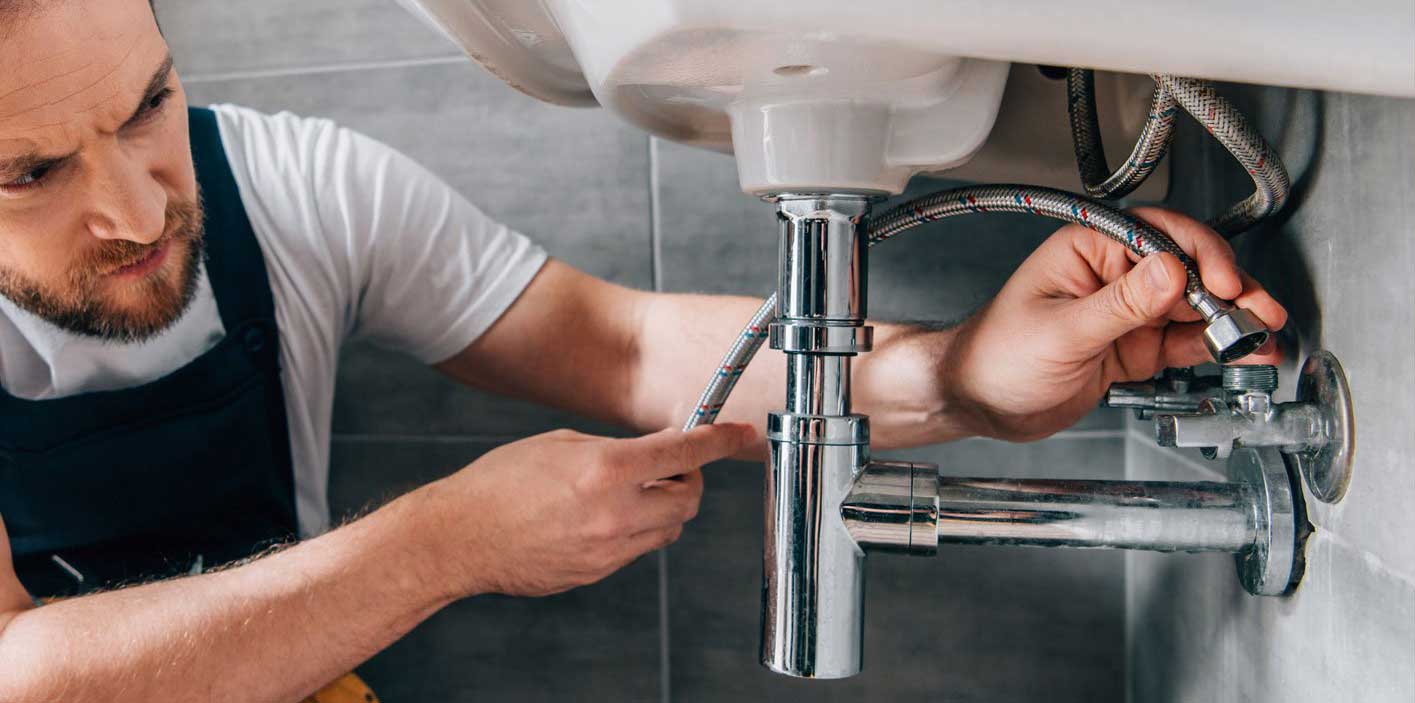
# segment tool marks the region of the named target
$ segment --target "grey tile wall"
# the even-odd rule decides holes
[[[216,2],[209,0],[155,0],[161,26],[183,71],[194,76],[300,71],[349,64],[462,58],[462,52],[392,0],[242,0],[238,2]]]
[[[760,556],[760,467],[731,463],[709,468],[709,493],[698,521],[662,563],[652,556],[594,587],[547,599],[476,598],[447,609],[360,669],[386,700],[839,700],[889,700],[906,695],[964,701],[1119,701],[1124,672],[1122,559],[1117,554],[952,548],[933,560],[879,558],[872,565],[867,675],[839,684],[802,683],[765,674],[755,663]],[[531,235],[568,263],[625,284],[679,290],[764,294],[772,284],[776,249],[769,207],[739,194],[731,159],[652,140],[601,112],[552,107],[521,95],[464,60],[441,38],[386,0],[221,3],[216,0],[159,0],[159,13],[194,103],[232,101],[260,109],[329,117],[391,144],[424,164],[494,216]],[[341,356],[334,422],[331,493],[337,514],[353,513],[465,465],[494,444],[560,426],[609,431],[563,413],[469,391],[412,362],[366,345],[350,345]],[[957,320],[983,303],[1054,226],[1019,216],[938,223],[873,253],[872,313],[881,319]],[[951,474],[1120,477],[1123,457],[1119,415],[1097,412],[1070,433],[1032,446],[970,441],[898,454],[939,463]],[[661,651],[669,651],[669,688],[661,689]],[[666,638],[660,635],[660,607],[669,614]]]
[[[1354,477],[1345,500],[1334,506],[1307,499],[1315,534],[1309,542],[1306,576],[1295,594],[1283,599],[1252,599],[1241,594],[1228,557],[1131,555],[1128,563],[1129,693],[1133,701],[1215,701],[1357,700],[1372,702],[1415,701],[1415,529],[1407,518],[1415,493],[1415,434],[1409,422],[1415,410],[1415,252],[1415,101],[1227,85],[1225,89],[1283,152],[1296,183],[1292,204],[1273,224],[1237,239],[1240,262],[1287,304],[1293,318],[1282,335],[1287,351],[1279,400],[1292,399],[1296,364],[1314,349],[1330,349],[1342,361],[1354,394],[1357,446]],[[1193,212],[1214,212],[1252,188],[1242,171],[1196,129],[1185,127],[1176,150],[1173,202]],[[1153,448],[1148,427],[1135,426],[1127,440],[1127,472],[1132,478],[1182,480],[1209,477],[1220,465],[1179,458]]]

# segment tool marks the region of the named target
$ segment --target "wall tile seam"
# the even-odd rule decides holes
[[[183,85],[193,85],[236,81],[296,77],[322,74],[448,65],[471,63],[465,54],[448,54],[428,57],[357,62],[337,62],[325,64],[311,64],[261,69],[241,69],[182,75]]]
[[[1134,553],[1126,550],[1123,560],[1122,578],[1123,598],[1123,688],[1123,703],[1134,703],[1134,694],[1135,676],[1132,653],[1135,646],[1134,630],[1133,626],[1135,605],[1134,592]]]
[[[648,169],[646,186],[648,190],[650,250],[649,254],[650,276],[652,289],[656,294],[663,291],[661,198],[659,184],[660,177],[657,138],[649,134],[646,140]],[[658,678],[660,703],[671,703],[672,695],[671,656],[671,608],[669,600],[670,580],[667,548],[657,551],[657,575],[659,615],[659,663]]]

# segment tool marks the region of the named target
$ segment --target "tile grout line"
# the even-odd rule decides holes
[[[492,434],[488,435],[468,434],[463,435],[437,434],[361,433],[336,433],[331,433],[331,440],[355,443],[390,442],[400,442],[434,444],[481,443],[504,443],[526,438],[524,434]]]
[[[661,246],[661,218],[658,183],[659,171],[657,139],[650,135],[646,139],[648,162],[648,174],[650,254],[649,261],[653,292],[663,292]],[[668,547],[658,551],[657,569],[659,616],[659,654],[660,658],[659,681],[661,703],[671,703],[670,636],[669,618]]]
[[[359,71],[427,66],[450,65],[462,63],[470,63],[470,59],[462,54],[453,55],[404,59],[393,59],[377,61],[331,63],[266,69],[237,70],[202,74],[198,73],[182,76],[183,84],[194,84],[241,80],[275,78]]]
[[[648,156],[650,248],[650,261],[652,286],[655,292],[663,292],[662,248],[661,235],[661,206],[658,186],[659,174],[658,139],[653,136],[648,136]]]

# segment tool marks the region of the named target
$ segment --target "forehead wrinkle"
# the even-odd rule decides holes
[[[35,83],[31,83],[23,84],[5,93],[0,93],[0,101],[22,91],[29,90],[45,84],[65,78],[81,72],[93,65],[94,61],[90,61],[71,70],[52,75]]]
[[[77,90],[73,91],[55,99],[23,108],[16,112],[0,114],[0,120],[11,118],[48,107],[52,107],[81,94],[108,80],[116,73],[121,70],[133,55],[137,48],[136,45],[131,45],[120,61],[98,78]]]
[[[15,65],[16,72],[29,66],[36,64],[58,59],[72,54],[81,52],[86,46],[80,43],[80,45],[56,50],[46,54],[33,57],[26,60],[20,60]]]

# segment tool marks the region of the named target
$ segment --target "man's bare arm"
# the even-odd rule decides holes
[[[875,322],[875,350],[856,357],[852,369],[853,410],[871,416],[871,444],[880,448],[929,444],[976,434],[1012,440],[1035,440],[1066,428],[1093,409],[1110,383],[1146,379],[1164,367],[1193,365],[1208,360],[1195,313],[1182,301],[1185,273],[1176,258],[1158,255],[1141,268],[1125,247],[1084,227],[1073,225],[1060,229],[1022,265],[992,302],[955,329],[932,329]],[[637,429],[681,426],[718,362],[761,301],[737,297],[646,293],[611,284],[552,261],[488,333],[438,368],[472,385],[531,399]],[[1194,257],[1210,290],[1256,312],[1273,330],[1282,327],[1287,313],[1255,280],[1238,270],[1228,244],[1208,227],[1177,212],[1148,208],[1135,211],[1166,232]],[[765,347],[742,377],[721,418],[760,425],[768,411],[785,405],[785,355]],[[1280,356],[1271,348],[1247,358],[1247,363],[1270,363]]]
[[[682,426],[720,360],[762,300],[742,297],[642,292],[608,283],[552,259],[494,326],[464,351],[437,366],[440,370],[474,387],[567,409],[582,415],[642,431]],[[856,411],[871,415],[873,444],[878,447],[916,445],[965,435],[936,374],[937,360],[953,331],[871,322],[875,329],[875,351],[855,358],[853,399]],[[769,411],[783,407],[785,395],[785,355],[764,346],[740,380],[719,421],[761,425]]]
[[[500,446],[464,470],[405,495],[373,513],[332,532],[247,564],[212,573],[120,589],[34,608],[12,568],[7,536],[0,524],[0,701],[7,703],[189,703],[193,701],[297,701],[349,671],[453,599],[487,592],[542,596],[599,580],[644,554],[673,542],[696,512],[702,488],[699,466],[735,453],[756,439],[752,428],[725,424],[688,433],[673,431],[632,439],[604,439],[562,430]]]
[[[317,690],[395,640],[447,602],[451,595],[414,554],[408,502],[396,501],[380,511],[323,536],[237,568],[76,598],[34,608],[12,570],[6,537],[0,528],[0,683],[0,700],[17,703],[29,701],[294,701]]]

